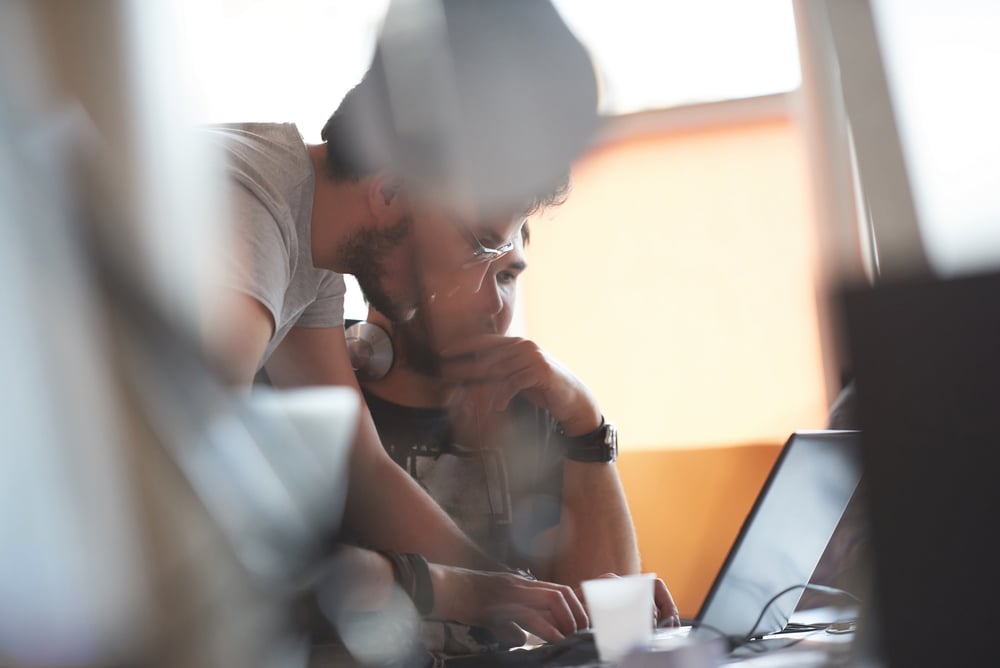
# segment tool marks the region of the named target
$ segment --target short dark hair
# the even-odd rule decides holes
[[[562,205],[567,200],[571,187],[570,174],[567,170],[555,180],[554,184],[546,190],[541,189],[527,198],[525,202],[525,207],[522,211],[522,215],[527,218],[548,208]]]
[[[375,59],[361,82],[349,91],[322,129],[321,136],[326,145],[325,164],[327,172],[332,179],[343,181],[360,180],[391,164],[391,151],[389,146],[395,139],[381,57],[376,53]]]
[[[392,3],[370,67],[359,84],[350,91],[322,129],[328,175],[337,180],[359,180],[385,168],[396,172],[405,180],[436,188],[459,187],[485,205],[527,203],[526,214],[564,201],[567,194],[569,166],[587,146],[597,126],[597,81],[590,57],[548,0],[438,0],[442,13],[441,35],[398,39],[399,29],[391,29],[398,3]]]

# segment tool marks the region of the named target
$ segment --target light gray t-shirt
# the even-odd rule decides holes
[[[243,123],[210,126],[206,129],[222,149],[231,183],[228,194],[233,236],[232,246],[225,249],[224,283],[259,300],[272,314],[275,331],[258,366],[259,370],[292,327],[319,327],[342,326],[345,286],[342,274],[314,267],[312,262],[311,223],[315,173],[305,144],[295,124]]]

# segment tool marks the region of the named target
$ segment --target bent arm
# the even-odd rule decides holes
[[[385,453],[368,410],[361,411],[350,461],[350,483],[344,519],[345,526],[354,532],[367,544],[381,549],[418,553],[437,563],[487,570],[500,570],[500,566],[477,547],[423,489]],[[277,387],[312,385],[338,385],[351,387],[361,395],[347,352],[343,328],[299,328],[292,329],[268,361],[266,370],[271,381]]]
[[[419,485],[391,460],[382,446],[368,410],[362,410],[350,459],[349,486],[344,523],[368,544],[381,549],[419,553],[438,563],[488,570],[500,570],[500,566],[481,551]],[[209,354],[221,368],[225,381],[237,386],[250,387],[274,330],[273,320],[268,308],[246,293],[232,291],[204,320],[206,329],[203,336]],[[295,326],[275,350],[265,367],[271,382],[278,388],[314,385],[335,385],[351,387],[361,395],[348,355],[343,327],[308,328]]]
[[[223,382],[233,386],[250,388],[260,361],[273,334],[275,327],[271,313],[260,301],[243,292],[227,291],[222,297],[211,304],[202,305],[204,311],[200,320],[202,328],[201,336],[207,355],[220,374]]]
[[[563,518],[556,530],[548,533],[543,542],[555,541],[555,557],[532,564],[534,571],[555,581],[576,586],[581,580],[609,573],[624,574],[637,573],[640,567],[635,532],[617,470],[613,464],[587,463],[566,460],[564,464]],[[601,423],[601,411],[593,394],[581,380],[531,340],[488,334],[474,337],[450,348],[445,355],[444,372],[446,377],[459,382],[485,385],[493,389],[493,406],[503,410],[517,393],[548,411],[570,438],[594,431]]]

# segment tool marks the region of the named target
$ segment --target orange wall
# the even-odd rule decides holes
[[[780,451],[780,444],[763,444],[727,447],[624,452],[617,465],[628,495],[638,538],[644,572],[655,572],[666,582],[683,617],[693,617],[697,612],[712,582]]]
[[[624,449],[782,441],[795,429],[822,426],[827,403],[816,314],[814,224],[809,204],[808,173],[798,133],[790,120],[779,119],[676,133],[666,132],[607,146],[588,155],[575,170],[570,200],[534,221],[522,296],[524,331],[577,374],[595,391],[608,418],[618,424]]]

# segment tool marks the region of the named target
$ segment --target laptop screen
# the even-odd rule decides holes
[[[860,480],[860,432],[852,430],[797,431],[787,441],[731,549],[697,617],[698,625],[730,637],[758,636],[783,630],[802,594],[801,586],[807,583],[825,550]],[[772,598],[788,588],[792,589],[772,602]]]

